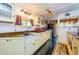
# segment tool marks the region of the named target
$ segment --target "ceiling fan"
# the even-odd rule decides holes
[[[53,14],[51,10],[47,9],[46,12],[47,10],[47,15],[50,16],[54,15]]]

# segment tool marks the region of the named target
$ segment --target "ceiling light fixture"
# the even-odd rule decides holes
[[[21,9],[21,13],[22,12],[27,15],[31,15],[31,13],[27,11],[26,11],[23,9]]]

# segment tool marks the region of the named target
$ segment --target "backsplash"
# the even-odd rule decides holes
[[[10,23],[1,23],[0,21],[0,33],[4,32],[8,32],[21,31],[26,31],[27,29],[27,27],[23,26],[15,26],[14,24]]]
[[[1,22],[3,23],[0,22],[0,32],[10,32],[15,30],[12,28],[13,24],[11,23],[5,23]]]

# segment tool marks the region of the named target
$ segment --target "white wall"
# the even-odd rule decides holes
[[[15,24],[9,23],[0,22],[0,33],[3,32],[14,32],[15,30],[18,31],[26,31],[27,29],[27,27],[25,26],[19,26],[21,25],[17,26],[13,25]],[[20,7],[16,8],[16,5],[13,10],[13,15],[17,15],[18,14],[22,16],[26,16],[23,14],[18,12],[23,8]],[[34,15],[33,19],[35,24],[38,22],[38,16]],[[11,20],[10,18],[9,22]],[[0,19],[1,21],[1,17]],[[3,21],[3,18],[2,19]],[[7,20],[8,20],[8,19],[7,18]],[[15,19],[14,20],[15,22]],[[5,20],[4,19],[4,21],[5,21]]]
[[[13,24],[9,23],[4,23],[0,22],[0,32],[5,32],[14,31],[14,29],[12,27]]]
[[[60,16],[61,19],[66,18],[67,18],[75,16],[79,16],[79,9],[78,9],[76,10],[75,10],[67,12],[63,13],[58,15],[58,19]],[[66,13],[67,13],[71,14],[69,16],[65,16]]]
[[[73,28],[75,27],[71,28],[69,26],[63,27],[65,26],[59,26],[62,25],[61,23],[57,28],[58,37],[58,41],[61,42],[63,42],[67,40],[67,36],[66,32],[69,31],[75,35],[77,35],[78,31],[78,28]],[[79,16],[79,9],[71,11],[68,12],[69,13],[71,14],[67,17],[66,15],[65,17],[65,15],[67,12],[64,13],[62,13],[52,18],[53,19],[59,19],[57,20],[67,18],[75,16]],[[79,23],[79,22],[78,21],[78,23]],[[79,26],[79,25],[78,24],[78,26]]]
[[[10,23],[6,23],[0,22],[0,33],[5,32],[15,32],[15,30],[18,31],[26,31],[27,29],[27,27],[25,26],[15,26],[14,24]]]
[[[74,10],[62,13],[51,17],[49,17],[53,20],[57,20],[55,19],[62,18],[60,19],[71,17],[75,16],[79,16],[79,9],[75,9],[77,10]],[[67,13],[71,13],[70,14],[68,17],[64,15]]]
[[[65,18],[70,18],[70,17],[78,17],[79,16],[79,9],[73,10],[73,11],[65,12],[65,13],[59,14],[57,18],[58,20],[63,19],[64,20]],[[74,24],[75,26],[79,26],[79,21],[77,23]],[[71,14],[68,16],[65,15],[67,13]],[[73,25],[73,24],[72,25]]]
[[[51,16],[50,19],[53,20],[57,20],[58,19],[58,15],[53,15],[55,16]]]

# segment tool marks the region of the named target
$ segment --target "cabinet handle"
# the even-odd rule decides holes
[[[8,40],[11,41],[11,39]]]
[[[11,41],[11,39],[7,40],[5,41]]]
[[[8,41],[7,39],[6,41]]]

